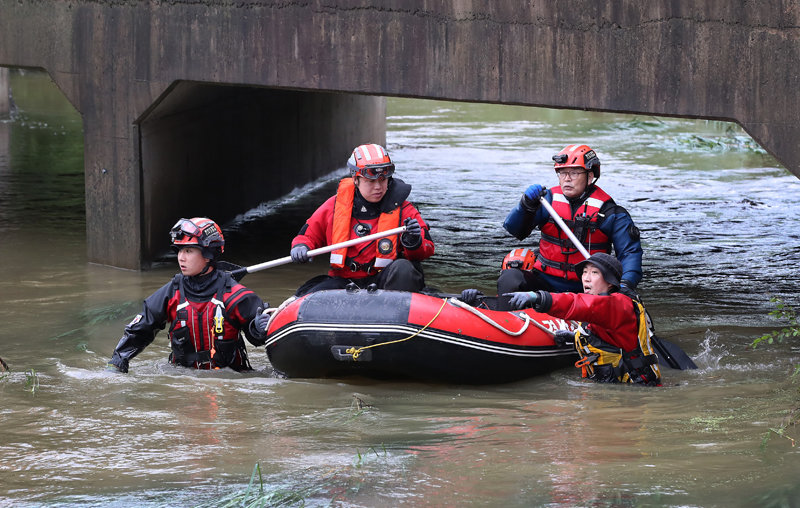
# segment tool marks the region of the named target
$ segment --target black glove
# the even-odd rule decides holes
[[[564,347],[568,345],[574,345],[575,333],[568,330],[559,330],[555,332],[554,339],[555,344],[560,347]]]
[[[305,263],[309,262],[308,252],[309,248],[304,244],[299,244],[292,248],[290,254],[293,263]]]
[[[469,305],[474,306],[479,300],[479,298],[483,296],[483,293],[476,289],[464,289],[461,294],[460,300]]]
[[[413,218],[407,218],[404,222],[406,230],[401,237],[401,242],[405,248],[416,249],[422,244],[422,228],[417,219]]]

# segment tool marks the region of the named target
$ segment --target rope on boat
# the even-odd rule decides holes
[[[271,322],[284,308],[298,298],[296,296],[292,296],[288,298],[276,308],[275,307],[271,307],[263,310],[263,312],[270,314],[269,319],[265,328],[265,331],[269,330],[269,326]]]
[[[531,318],[526,314],[522,313],[522,315],[526,316],[532,323],[540,329],[544,331],[550,335],[554,337],[555,336],[555,332],[546,327],[535,320]]]
[[[456,305],[478,317],[487,323],[510,336],[519,336],[523,334],[531,323],[552,336],[556,335],[552,331],[535,320],[523,312],[512,314],[524,321],[524,324],[520,330],[516,332],[510,331],[473,307],[455,298],[451,298],[450,302]]]
[[[394,344],[409,340],[418,335],[432,324],[442,311],[447,303],[448,299],[444,299],[441,307],[430,321],[422,328],[413,334],[402,339],[360,347],[350,347],[344,352],[352,355],[353,360],[357,359],[362,351],[379,346]]]

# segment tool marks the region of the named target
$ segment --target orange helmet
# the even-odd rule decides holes
[[[182,218],[174,225],[170,231],[170,235],[173,249],[176,251],[185,246],[197,246],[202,250],[203,256],[208,259],[215,260],[224,252],[225,239],[220,228],[212,219],[201,217],[196,217],[191,219]]]
[[[517,268],[526,271],[532,270],[536,259],[536,252],[527,248],[522,249],[514,249],[504,257],[501,268],[503,270],[510,268]]]
[[[394,173],[395,167],[391,159],[386,151],[382,146],[375,144],[365,144],[359,146],[354,149],[347,163],[351,176],[362,176],[372,180],[377,179],[382,176],[388,178]]]
[[[580,167],[592,172],[595,178],[599,178],[600,174],[600,162],[594,151],[588,145],[579,145],[573,144],[566,147],[557,154],[552,157],[555,170],[557,171],[563,168],[576,167]]]

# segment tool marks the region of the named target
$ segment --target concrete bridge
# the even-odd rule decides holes
[[[125,268],[142,269],[163,246],[164,233],[178,216],[209,215],[222,221],[343,165],[350,149],[361,142],[385,142],[385,95],[720,119],[735,121],[794,174],[800,176],[800,5],[790,0],[715,2],[555,0],[551,2],[450,0],[0,0],[0,66],[45,68],[84,120],[88,260]]]

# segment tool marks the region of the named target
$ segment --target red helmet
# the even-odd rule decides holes
[[[170,235],[173,249],[177,251],[182,247],[187,246],[196,246],[201,248],[204,257],[213,260],[217,259],[224,251],[225,240],[220,228],[212,219],[201,217],[196,217],[191,219],[182,218],[174,225],[170,231]]]
[[[504,257],[501,268],[503,270],[510,268],[517,268],[526,271],[532,270],[536,259],[536,252],[527,248],[522,249],[514,249]]]
[[[593,173],[595,178],[599,178],[600,174],[600,162],[594,151],[588,145],[578,145],[574,144],[566,147],[557,154],[552,157],[556,172],[562,168],[577,167],[583,168]]]
[[[394,173],[395,167],[391,159],[386,151],[382,146],[375,144],[365,144],[359,146],[354,149],[347,163],[351,176],[362,176],[372,180],[377,179],[382,176],[388,178]]]

